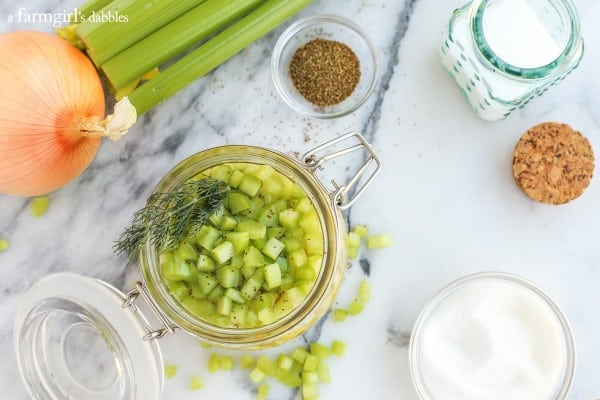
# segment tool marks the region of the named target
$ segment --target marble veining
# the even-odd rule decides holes
[[[347,356],[329,361],[333,383],[319,386],[321,399],[418,399],[411,382],[407,351],[412,326],[425,303],[448,282],[467,274],[490,269],[517,273],[539,284],[562,306],[573,327],[577,349],[577,370],[569,400],[591,400],[600,398],[597,364],[600,359],[600,320],[596,305],[600,304],[600,246],[600,188],[596,177],[582,198],[562,207],[549,207],[529,201],[515,185],[510,172],[512,149],[522,132],[539,121],[561,120],[584,132],[600,155],[600,80],[596,74],[600,67],[600,1],[574,0],[580,12],[586,49],[581,65],[566,80],[503,121],[488,124],[478,119],[440,64],[437,55],[443,31],[454,8],[462,5],[465,0],[347,0],[333,1],[317,0],[293,19],[320,13],[338,14],[352,19],[366,31],[378,50],[381,77],[374,95],[355,113],[333,120],[316,120],[296,115],[276,96],[270,76],[271,48],[291,20],[141,118],[121,142],[104,142],[91,166],[80,178],[51,195],[49,213],[37,219],[30,215],[28,199],[0,195],[0,237],[8,240],[11,247],[0,255],[0,351],[5,355],[0,363],[1,398],[20,400],[28,399],[16,368],[11,325],[20,298],[33,283],[54,272],[69,271],[104,280],[125,291],[139,278],[138,265],[113,254],[112,246],[135,211],[141,207],[160,178],[179,161],[203,149],[228,144],[261,145],[297,156],[332,137],[353,130],[362,131],[384,163],[380,176],[345,216],[348,224],[367,223],[373,233],[390,233],[394,238],[394,247],[377,251],[364,250],[350,265],[334,306],[344,306],[352,300],[361,279],[367,275],[373,288],[372,299],[361,315],[336,324],[327,315],[304,336],[266,354],[288,350],[301,343],[339,339],[348,343]],[[255,388],[243,371],[209,374],[206,367],[210,351],[201,347],[198,340],[181,332],[160,340],[165,362],[179,365],[177,377],[166,382],[162,398],[172,400],[205,398],[253,399]],[[20,29],[53,30],[49,24],[19,23],[9,19],[21,9],[28,12],[59,12],[77,7],[79,0],[50,0],[16,1],[0,0],[0,33]],[[272,399],[298,399],[298,392],[271,383]],[[207,387],[196,393],[187,388],[192,375],[202,375]],[[348,177],[347,163],[332,162],[331,171]]]

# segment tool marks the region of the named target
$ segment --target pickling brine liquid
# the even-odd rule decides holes
[[[583,54],[583,43],[579,35],[578,18],[574,7],[570,1],[546,0],[476,0],[454,11],[440,54],[442,63],[462,90],[476,113],[485,120],[491,121],[504,118],[517,108],[522,107],[533,98],[542,94],[551,86],[560,81],[577,66]]]

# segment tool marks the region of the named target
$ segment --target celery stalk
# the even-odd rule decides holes
[[[130,102],[136,107],[138,115],[143,114],[164,100],[168,98],[196,79],[204,75],[270,31],[313,1],[311,0],[269,0],[254,11],[214,37],[155,77],[132,92],[129,97]]]
[[[113,16],[117,21],[103,21],[97,18],[92,19],[88,18],[75,28],[78,36],[85,45],[89,56],[96,65],[102,65],[110,59],[121,52],[199,4],[205,0],[186,0],[172,1],[150,0],[115,0],[95,13]]]
[[[136,80],[149,70],[159,66],[221,29],[238,18],[246,14],[264,0],[208,0],[199,5],[123,51],[103,64],[101,68],[114,88],[119,89]]]
[[[75,13],[75,20],[71,22],[79,23],[83,21],[89,17],[92,13],[100,10],[112,2],[114,0],[90,0],[80,6],[76,8],[77,13]]]

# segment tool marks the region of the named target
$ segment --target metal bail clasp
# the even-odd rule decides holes
[[[365,150],[368,156],[363,164],[349,181],[343,185],[338,184],[335,180],[331,181],[335,189],[332,193],[332,198],[334,202],[341,210],[345,210],[352,206],[357,199],[364,191],[381,169],[381,162],[373,150],[371,146],[359,132],[349,132],[337,138],[327,142],[309,151],[302,156],[301,161],[312,171],[314,176],[322,183],[321,179],[315,175],[316,169],[322,169],[322,165],[327,161],[347,154],[359,150]],[[352,138],[358,139],[358,143],[348,147],[330,153],[326,153],[319,156],[318,154],[341,142],[348,140],[352,140]],[[346,198],[348,193],[354,188],[365,173],[374,164],[372,172],[356,190],[350,199]]]
[[[128,308],[134,312],[138,312],[138,308],[134,301],[141,295],[143,300],[149,307],[152,312],[164,326],[158,329],[154,329],[147,324],[144,326],[148,332],[143,338],[143,340],[147,341],[161,338],[168,333],[174,333],[176,326],[169,323],[166,317],[151,298],[144,283],[140,282],[136,282],[135,288],[134,288],[128,292],[122,306],[124,308]]]

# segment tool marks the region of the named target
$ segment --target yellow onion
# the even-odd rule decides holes
[[[92,161],[97,151],[101,136],[108,136],[115,139],[125,133],[126,129],[119,128],[117,134],[107,129],[108,118],[104,120],[105,104],[103,88],[95,67],[83,53],[67,42],[55,36],[40,32],[20,31],[0,35],[0,193],[28,196],[40,195],[56,190],[81,174]]]

